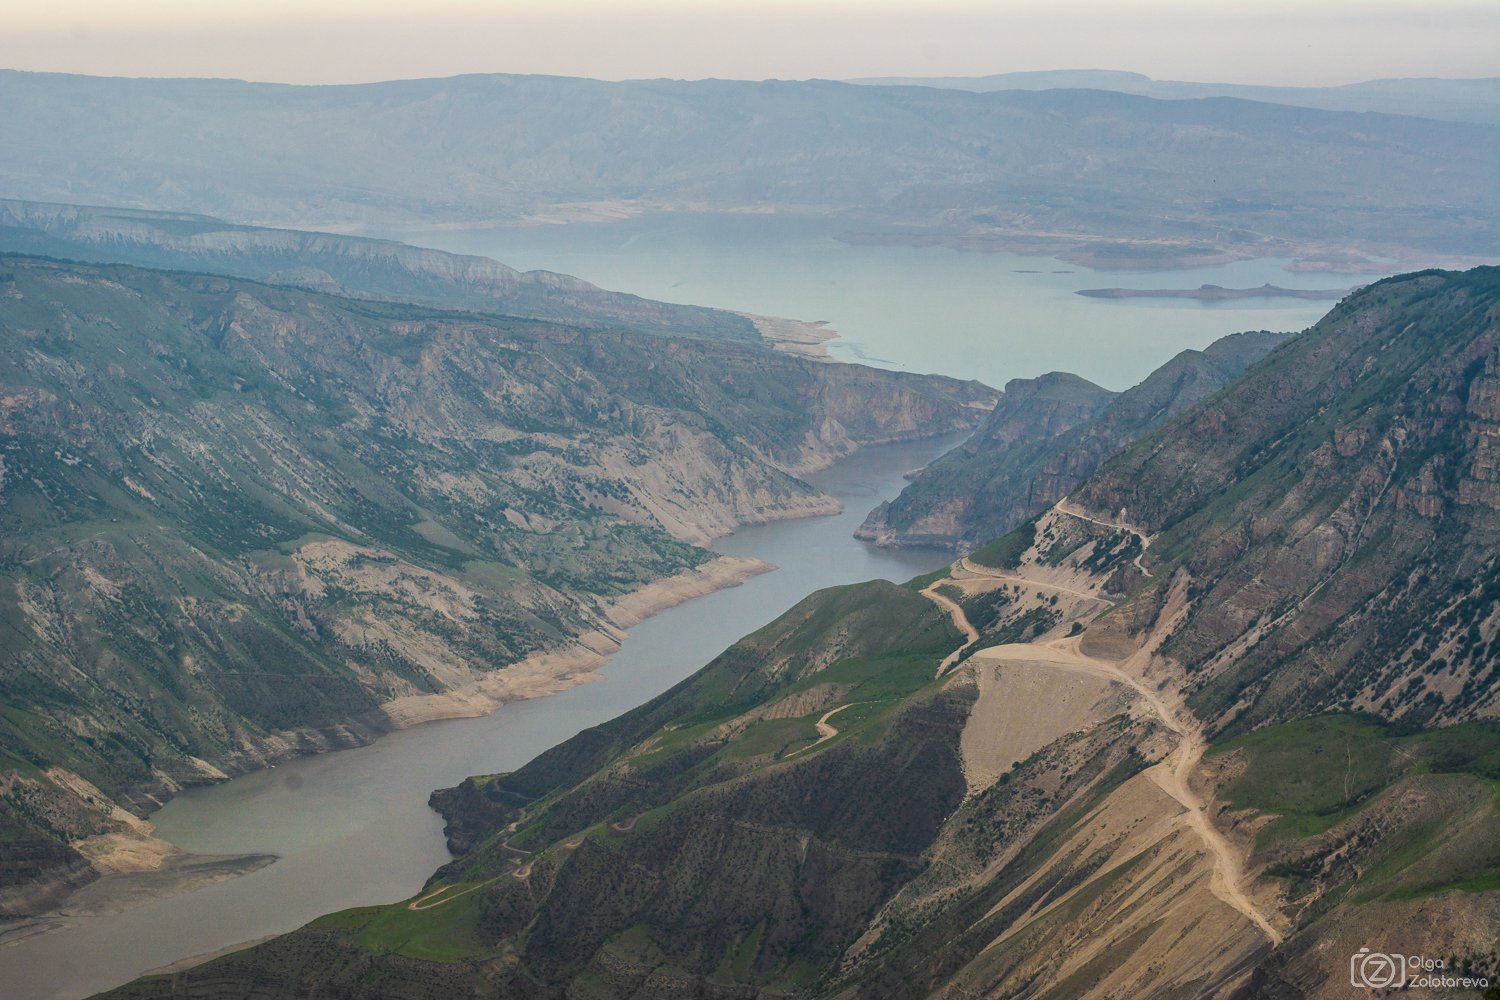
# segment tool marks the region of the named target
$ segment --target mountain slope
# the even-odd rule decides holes
[[[963,553],[1007,532],[1064,497],[1119,448],[1222,388],[1285,338],[1284,334],[1260,332],[1226,336],[1202,351],[1183,351],[1132,389],[1115,395],[1073,376],[1057,374],[1010,382],[993,412],[968,441],[922,470],[897,498],[874,509],[856,534],[885,546],[941,545]]]
[[[700,307],[657,302],[602,289],[574,277],[542,271],[521,272],[489,259],[414,247],[386,240],[236,225],[201,215],[5,200],[0,200],[0,251],[95,262],[200,271],[383,301],[401,301],[589,325],[627,326],[652,332],[753,342],[759,338],[752,321],[738,315]]]
[[[970,93],[913,87],[865,87],[822,81],[602,81],[492,75],[331,87],[295,87],[220,80],[128,80],[0,71],[0,105],[10,140],[0,152],[0,196],[174,209],[298,227],[595,220],[659,211],[724,212],[767,211],[823,217],[864,239],[1012,246],[1120,266],[1276,255],[1340,259],[1352,249],[1429,261],[1434,254],[1489,255],[1496,244],[1496,127],[1386,115],[1321,111],[1236,100],[1167,101],[1096,91]]]
[[[743,524],[829,511],[836,503],[792,475],[869,444],[972,425],[993,394],[979,385],[811,361],[748,346],[352,300],[221,277],[0,257],[0,732],[0,834],[7,845],[3,900],[8,909],[35,908],[38,868],[80,875],[75,844],[101,867],[130,863],[124,842],[147,832],[135,819],[177,789],[296,753],[367,742],[375,733],[426,718],[479,713],[513,698],[552,691],[591,669],[643,612],[764,570],[750,560],[718,560],[696,544]]]
[[[1494,713],[1497,664],[1494,543],[1500,520],[1500,478],[1496,458],[1500,270],[1482,267],[1462,274],[1430,272],[1380,282],[1348,298],[1307,334],[1281,347],[1224,393],[1132,445],[1072,496],[1093,511],[1120,512],[1157,537],[1150,555],[1189,574],[1195,599],[1165,652],[1182,666],[1196,712],[1229,732],[1337,708],[1365,710],[1415,723],[1452,722]],[[1138,607],[1165,600],[1169,577],[1160,571]]]

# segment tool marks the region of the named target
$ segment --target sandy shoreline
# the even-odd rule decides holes
[[[598,671],[627,636],[626,629],[660,612],[715,591],[739,585],[753,577],[777,568],[771,564],[751,558],[720,556],[702,565],[654,582],[610,602],[604,609],[612,627],[592,630],[578,637],[569,648],[534,654],[517,663],[477,678],[473,683],[448,692],[407,696],[386,703],[381,707],[396,729],[442,719],[477,717],[490,714],[509,702],[553,694],[574,686],[604,679]]]
[[[839,337],[838,332],[829,327],[826,321],[806,321],[744,313],[736,313],[752,322],[763,338],[772,345],[774,350],[822,361],[832,360],[824,344]]]
[[[579,636],[563,649],[535,654],[519,662],[476,677],[473,682],[448,692],[399,698],[381,706],[392,728],[403,729],[430,721],[488,716],[509,702],[555,694],[577,685],[605,679],[599,670],[620,647],[630,627],[662,611],[713,592],[735,586],[777,567],[761,560],[721,555],[702,565],[656,581],[601,606],[608,624]],[[272,855],[214,856],[192,855],[155,836],[152,823],[118,811],[132,822],[129,830],[91,838],[77,844],[101,877],[69,891],[63,886],[53,905],[44,912],[0,924],[0,943],[67,927],[70,918],[116,912],[257,870],[276,861]],[[266,761],[294,756],[295,741],[284,739],[288,753],[271,755]]]

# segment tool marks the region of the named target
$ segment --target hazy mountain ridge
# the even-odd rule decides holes
[[[830,217],[857,239],[1010,247],[1080,256],[1102,266],[1277,255],[1332,259],[1374,253],[1429,262],[1434,254],[1489,255],[1497,242],[1493,178],[1500,142],[1496,127],[1386,115],[1331,112],[1234,100],[1165,101],[1100,91],[1063,90],[980,94],[911,87],[867,87],[829,82],[637,81],[616,84],[554,77],[474,76],[338,87],[294,87],[208,80],[132,80],[0,72],[0,104],[13,139],[0,154],[0,195],[45,200],[178,208],[248,221],[310,227],[605,219],[659,211],[772,211]]]
[[[1296,87],[1156,80],[1139,73],[1103,70],[1061,70],[1007,73],[973,77],[928,77],[865,78],[846,81],[855,84],[890,86],[926,86],[982,92],[1005,90],[1096,89],[1164,99],[1179,100],[1225,97],[1269,103],[1350,112],[1375,112],[1500,125],[1500,78],[1458,79],[1417,78],[1372,80],[1330,87]]]
[[[1086,479],[1110,455],[1140,435],[1218,391],[1285,339],[1285,334],[1260,332],[1229,335],[1201,351],[1183,351],[1130,390],[1114,394],[1074,376],[1057,373],[1009,383],[994,411],[967,442],[920,471],[898,497],[873,509],[856,534],[885,546],[938,545],[961,554],[1003,534],[1057,502]]]
[[[204,997],[253,982],[261,989],[354,992],[374,974],[391,997],[418,997],[474,987],[516,996],[631,995],[894,997],[954,996],[1345,996],[1357,947],[1451,958],[1477,974],[1496,975],[1492,943],[1500,930],[1500,744],[1494,650],[1500,642],[1493,405],[1500,364],[1500,269],[1394,278],[1358,293],[1222,390],[1136,441],[1054,508],[963,561],[902,588],[877,582],[819,592],[652,703],[573,738],[514,773],[473,779],[435,798],[463,855],[436,875],[418,901],[333,914],[296,933],[170,978],[139,980],[114,997]],[[1328,656],[1348,628],[1368,637],[1370,594],[1379,605],[1378,628],[1407,647],[1375,676]],[[1451,607],[1408,599],[1418,577]],[[1261,727],[1204,749],[1199,731],[1234,731]],[[1371,680],[1401,698],[1355,699]],[[1352,703],[1374,715],[1318,715]],[[1411,690],[1411,677],[1439,681],[1432,693]],[[1331,552],[1341,534],[1358,557]],[[1309,538],[1326,557],[1307,562]],[[1387,462],[1386,439],[1406,460]]]
[[[75,869],[80,858],[54,845],[79,842],[101,866],[120,862],[117,836],[144,832],[116,803],[142,813],[177,788],[311,749],[359,744],[391,726],[447,714],[474,714],[510,698],[546,692],[593,668],[639,614],[765,569],[750,561],[718,560],[694,544],[743,524],[830,511],[837,504],[785,470],[818,467],[862,445],[973,425],[994,394],[977,384],[808,361],[755,346],[602,330],[343,298],[219,277],[2,257],[0,270],[0,619],[7,623],[0,680],[0,727],[6,732],[0,818],[7,843],[6,907],[32,909],[38,869]]]
[[[342,235],[236,225],[206,216],[114,208],[0,200],[0,251],[43,255],[91,262],[201,271],[384,301],[403,301],[580,324],[622,325],[654,332],[752,342],[760,338],[751,320],[722,310],[657,302],[624,293],[607,291],[573,276],[544,271],[523,272],[484,257],[454,254],[388,241]]]

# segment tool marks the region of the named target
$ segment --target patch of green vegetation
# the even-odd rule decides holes
[[[1317,876],[1321,863],[1318,852],[1297,861],[1298,844],[1368,810],[1400,781],[1425,781],[1425,793],[1476,811],[1461,818],[1441,810],[1404,812],[1398,824],[1375,833],[1357,833],[1354,840],[1362,858],[1352,899],[1413,898],[1450,890],[1483,891],[1500,883],[1500,723],[1483,721],[1430,730],[1409,730],[1369,717],[1334,714],[1271,727],[1214,745],[1208,756],[1238,751],[1245,755],[1245,768],[1219,789],[1232,808],[1249,808],[1277,816],[1258,837],[1259,847],[1286,849],[1295,857],[1268,868],[1268,875],[1298,880]]]
[[[347,909],[324,915],[312,921],[306,926],[313,929],[351,931],[362,930],[388,908],[384,906],[366,906]]]
[[[666,957],[652,936],[650,929],[645,924],[635,924],[616,934],[605,943],[604,947],[633,965],[651,967],[659,966],[665,962]]]
[[[849,658],[835,663],[815,674],[808,676],[787,689],[788,696],[821,684],[848,685],[848,690],[842,700],[846,703],[860,701],[880,701],[906,697],[933,681],[934,663],[925,655],[894,655]]]
[[[767,922],[762,920],[740,936],[710,977],[712,981],[726,985],[742,984],[750,982],[755,961],[759,954]]]
[[[949,576],[951,567],[943,566],[928,573],[915,577],[903,584],[904,587],[911,590],[920,591]]]
[[[1500,723],[1480,722],[1410,733],[1375,718],[1351,715],[1331,715],[1285,723],[1213,745],[1208,757],[1240,749],[1248,755],[1248,768],[1220,790],[1235,807],[1275,813],[1285,818],[1315,821],[1311,826],[1325,829],[1349,810],[1368,802],[1371,796],[1405,773],[1462,773],[1500,780]]]
[[[1275,726],[1212,746],[1206,755],[1211,756],[1241,749],[1249,759],[1244,772],[1224,785],[1220,793],[1236,808],[1250,808],[1279,816],[1262,834],[1262,842],[1313,835],[1334,825],[1390,782],[1393,776],[1390,760],[1392,753],[1388,727],[1377,720],[1353,716],[1325,716]]]
[[[427,541],[439,547],[454,551],[472,553],[472,549],[468,543],[446,527],[438,522],[427,517],[411,526],[411,530]]]
[[[809,745],[816,739],[813,717],[761,720],[752,724],[725,749],[723,756],[733,759],[748,759],[767,755],[780,757]],[[842,718],[843,712],[836,718]]]
[[[972,552],[968,557],[971,561],[986,567],[998,569],[1014,569],[1019,568],[1021,557],[1034,544],[1036,532],[1036,520],[1034,519],[1014,529],[1000,538]]]
[[[380,909],[377,915],[363,927],[358,940],[361,946],[378,954],[394,953],[435,962],[454,962],[483,955],[490,950],[478,935],[482,890],[451,897],[451,901],[420,910],[411,910],[405,902]]]

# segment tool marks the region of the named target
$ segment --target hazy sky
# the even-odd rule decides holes
[[[219,76],[285,82],[349,82],[480,72],[552,73],[613,79],[647,77],[828,78],[894,75],[973,75],[1037,69],[1102,68],[1135,70],[1160,79],[1319,85],[1395,76],[1500,76],[1500,1],[1466,0],[1396,3],[1379,0],[1118,0],[937,0],[927,3],[868,0],[429,0],[419,3],[391,0],[0,0],[0,67],[133,76]]]

